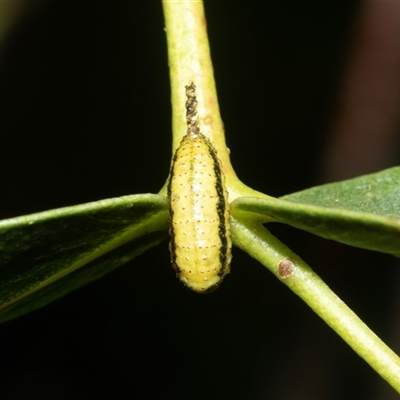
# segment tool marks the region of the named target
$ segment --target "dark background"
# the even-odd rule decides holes
[[[303,303],[263,267],[235,248],[231,273],[217,291],[204,297],[190,292],[173,275],[166,242],[104,278],[36,312],[0,326],[0,399],[228,399],[377,399],[377,393],[396,396],[386,383]],[[81,2],[59,2],[44,3],[31,9],[10,31],[0,57],[0,218],[4,218],[135,193],[157,192],[167,178],[171,153],[171,113],[166,44],[161,4],[157,1]],[[276,197],[322,183],[319,172],[325,148],[325,135],[334,117],[338,90],[348,55],[359,3],[352,0],[343,5],[331,2],[205,2],[207,21],[221,110],[233,164],[240,179],[253,188]],[[394,341],[392,321],[398,264],[391,257],[341,246],[283,226],[273,225],[272,231],[308,262],[372,329],[399,352],[399,343]]]

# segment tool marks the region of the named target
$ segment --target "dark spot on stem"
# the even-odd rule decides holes
[[[289,278],[290,277],[295,273],[295,266],[291,261],[287,259],[284,259],[280,261],[278,267],[278,273],[280,278],[285,279]]]

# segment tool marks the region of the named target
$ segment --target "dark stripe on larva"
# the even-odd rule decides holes
[[[219,254],[221,269],[218,274],[221,277],[225,275],[227,267],[228,250],[228,242],[226,228],[226,223],[225,216],[227,205],[225,201],[225,197],[224,188],[222,180],[222,174],[220,162],[216,153],[216,152],[211,144],[207,138],[206,141],[210,156],[212,157],[215,176],[215,188],[217,193],[218,201],[216,205],[219,222],[219,237],[221,244]]]
[[[178,271],[179,269],[176,263],[176,252],[175,235],[172,222],[174,213],[173,212],[170,201],[171,197],[171,182],[172,182],[174,166],[176,161],[178,152],[176,151],[173,158],[172,163],[170,174],[170,177],[167,190],[169,203],[169,208],[170,226],[169,230],[170,236],[170,241],[169,246],[171,257],[172,264],[174,268]]]

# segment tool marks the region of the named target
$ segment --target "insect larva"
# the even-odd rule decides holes
[[[198,124],[195,86],[192,81],[186,88],[186,107],[187,133],[183,138],[174,156],[172,165],[168,190],[171,223],[170,228],[171,241],[170,248],[172,263],[181,281],[196,292],[205,293],[217,287],[230,268],[231,254],[230,217],[229,211],[228,194],[225,185],[225,179],[217,152],[207,137],[201,133]]]

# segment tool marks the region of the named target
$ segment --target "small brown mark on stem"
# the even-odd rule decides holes
[[[278,274],[280,278],[285,279],[286,279],[292,276],[295,272],[295,265],[288,259],[284,259],[280,261],[278,265]]]

